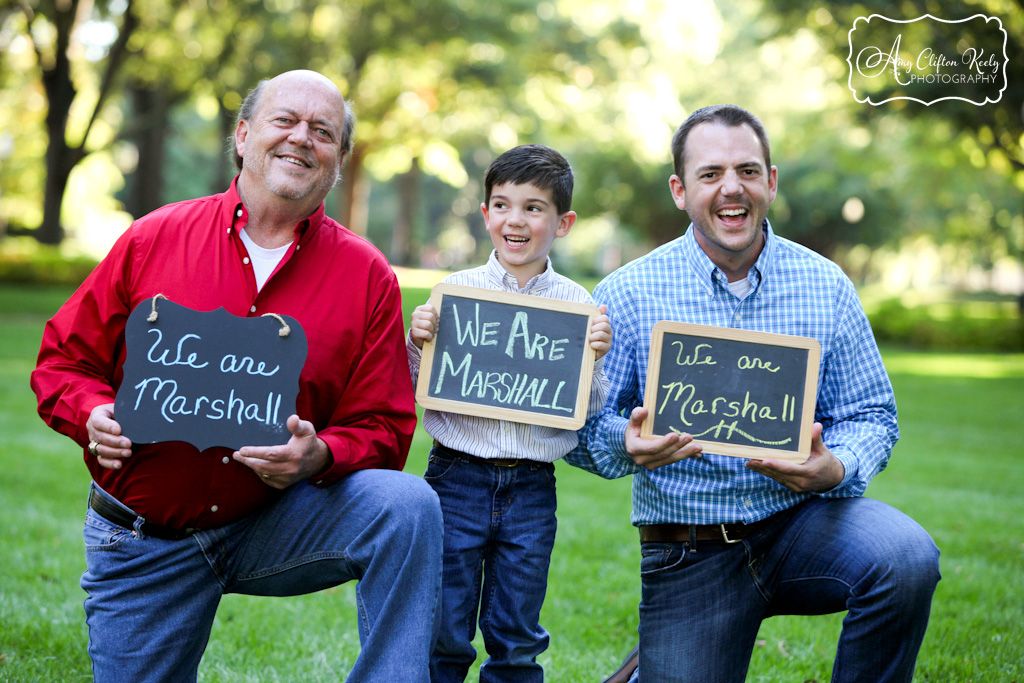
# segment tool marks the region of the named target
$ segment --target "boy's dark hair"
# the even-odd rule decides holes
[[[745,124],[750,126],[758,137],[762,148],[766,169],[771,169],[769,141],[763,125],[757,117],[743,108],[730,104],[724,104],[704,107],[693,112],[677,130],[673,136],[671,145],[676,175],[682,180],[684,179],[685,147],[686,139],[693,128],[703,123],[720,123],[734,128]]]
[[[574,183],[573,172],[568,162],[560,153],[549,147],[537,144],[530,144],[515,147],[498,156],[487,169],[485,176],[485,204],[489,206],[492,190],[496,186],[508,183],[520,185],[529,183],[551,192],[557,212],[561,215],[570,210]]]

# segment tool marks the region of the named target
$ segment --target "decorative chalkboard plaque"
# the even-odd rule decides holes
[[[816,339],[727,328],[663,321],[656,324],[653,332],[644,406],[650,411],[640,431],[643,436],[662,435],[672,432],[689,434],[710,453],[757,459],[770,458],[802,462],[809,456],[821,348]]]
[[[588,342],[590,321],[600,313],[595,305],[444,283],[432,289],[431,302],[438,312],[439,322],[436,337],[424,345],[416,396],[420,406],[445,411],[574,430],[581,428],[586,419],[595,355]]]
[[[201,450],[211,447],[273,446],[286,443],[291,436],[286,426],[287,418],[295,412],[299,376],[307,355],[307,337],[296,319],[285,316],[238,317],[221,308],[210,312],[199,312],[166,300],[147,300],[135,307],[126,324],[126,356],[123,379],[115,400],[115,417],[134,444],[184,440]]]

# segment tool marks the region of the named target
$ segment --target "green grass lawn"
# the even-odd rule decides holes
[[[884,355],[896,389],[903,435],[888,469],[871,484],[868,494],[897,506],[919,521],[933,536],[942,550],[942,579],[935,597],[931,623],[918,663],[917,681],[952,682],[1024,682],[1024,433],[1024,355],[933,354],[886,349]],[[44,321],[70,293],[64,289],[23,289],[3,285],[0,294],[0,538],[0,681],[66,682],[91,680],[79,578],[85,564],[81,528],[89,479],[78,448],[40,422],[28,383]],[[559,529],[543,622],[552,635],[551,648],[541,657],[550,681],[571,683],[601,680],[635,641],[639,591],[637,534],[629,524],[629,481],[608,482],[560,463],[559,468]],[[229,596],[223,601],[199,675],[202,682],[342,681],[359,650],[352,584],[308,596],[276,599]],[[828,681],[842,614],[820,617],[776,617],[763,623],[747,681],[770,682]],[[418,474],[424,471],[429,438],[419,429],[407,470]],[[406,312],[427,298],[427,289],[406,289]]]

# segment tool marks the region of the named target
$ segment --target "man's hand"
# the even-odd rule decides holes
[[[596,353],[595,360],[604,356],[610,348],[612,340],[612,330],[609,318],[607,314],[607,306],[602,305],[598,307],[600,315],[593,319],[591,325],[588,338],[590,347],[594,349]]]
[[[287,444],[281,446],[263,447],[244,447],[234,453],[233,458],[249,467],[260,476],[268,485],[282,490],[301,480],[312,477],[326,469],[331,462],[329,448],[317,435],[312,423],[301,419],[293,414],[287,420],[287,427],[292,434]]]
[[[812,430],[811,452],[809,458],[802,463],[796,463],[771,459],[761,460],[750,460],[746,466],[780,483],[790,490],[796,492],[823,492],[834,488],[841,483],[845,475],[845,469],[843,465],[824,444],[822,438],[822,424],[814,423]]]
[[[626,431],[625,440],[627,452],[636,464],[650,470],[690,457],[701,457],[702,446],[694,442],[690,435],[673,433],[654,439],[640,437],[641,426],[648,413],[647,408],[637,407],[631,413]]]
[[[432,304],[427,303],[416,308],[411,315],[410,330],[410,337],[415,345],[419,348],[422,349],[424,343],[429,342],[433,339],[436,333],[438,322],[438,315]]]
[[[111,469],[120,469],[122,465],[122,459],[132,456],[130,439],[121,435],[121,427],[114,419],[114,402],[97,406],[92,410],[86,424],[88,434],[90,441],[90,452],[94,452],[100,466]],[[92,442],[97,445],[91,447]]]

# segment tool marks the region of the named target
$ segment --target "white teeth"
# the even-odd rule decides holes
[[[517,237],[511,236],[506,236],[505,238],[507,241],[519,244],[527,242],[528,238]]]
[[[287,162],[304,168],[308,166],[305,162],[297,159],[286,157],[278,157]]]
[[[729,209],[727,210],[723,210],[719,212],[719,215],[732,217],[737,216],[745,215],[747,213],[745,209]]]

